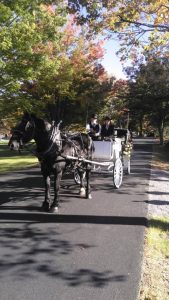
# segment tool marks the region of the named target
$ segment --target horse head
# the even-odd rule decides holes
[[[12,135],[9,142],[8,146],[9,146],[11,150],[16,150],[20,151],[23,147],[23,146],[29,142],[30,142],[33,138],[38,145],[39,145],[38,148],[50,147],[50,144],[55,144],[59,151],[61,146],[60,128],[59,130],[60,122],[56,127],[55,123],[50,123],[45,120],[38,118],[33,114],[29,114],[28,112],[25,112],[20,123],[16,127],[12,132]],[[42,151],[43,153],[43,148]]]
[[[24,144],[28,143],[33,137],[34,133],[34,122],[33,118],[30,114],[26,112],[23,116],[21,122],[12,130],[12,134],[8,144],[11,150],[20,150],[23,148]]]

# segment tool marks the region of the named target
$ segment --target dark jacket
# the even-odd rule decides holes
[[[103,124],[101,128],[101,136],[104,137],[109,137],[113,135],[114,133],[114,125],[112,124],[109,125],[107,129],[106,124]]]
[[[100,133],[100,126],[97,122],[97,124],[91,124],[91,122],[89,122],[88,127],[91,129],[88,129],[89,135],[92,136],[96,135]]]

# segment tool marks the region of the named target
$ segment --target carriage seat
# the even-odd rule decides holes
[[[115,137],[119,138],[125,143],[127,143],[130,139],[131,141],[131,135],[129,130],[124,128],[115,128],[114,131],[115,133]]]
[[[121,152],[122,148],[121,139],[117,138],[115,140],[111,140],[105,141],[106,140],[98,141],[93,141],[95,149],[94,153],[93,154],[93,159],[105,160],[109,161],[110,160],[114,160],[120,157]]]

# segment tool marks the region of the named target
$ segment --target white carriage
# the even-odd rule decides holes
[[[115,188],[119,188],[121,186],[123,177],[123,173],[122,152],[122,146],[121,139],[117,138],[113,140],[94,141],[94,145],[95,149],[93,156],[93,166],[92,171],[95,172],[107,173],[111,173],[112,175],[113,184]]]
[[[111,174],[112,178],[113,186],[118,189],[121,186],[123,178],[123,174],[130,174],[130,155],[132,147],[132,144],[129,130],[125,129],[121,129],[117,128],[115,131],[114,139],[101,140],[93,141],[95,150],[93,154],[92,160],[85,161],[90,163],[92,167],[92,172],[98,173],[102,173]],[[76,169],[74,173],[74,178],[76,183],[80,183],[79,175]]]
[[[109,174],[110,173],[112,177],[113,187],[118,188],[122,185],[123,173],[130,174],[130,155],[132,147],[132,144],[129,130],[117,128],[114,133],[115,133],[114,139],[102,140],[93,141],[95,149],[93,154],[92,161],[88,161],[92,166],[92,172],[99,173],[97,172]],[[75,170],[74,178],[76,183],[79,183],[79,175]]]

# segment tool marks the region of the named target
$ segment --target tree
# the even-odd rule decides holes
[[[146,0],[139,1],[135,0],[131,1],[127,0],[105,0],[99,1],[95,0],[91,1],[83,0],[74,0],[76,1],[68,0],[69,8],[77,13],[77,18],[79,22],[87,22],[95,32],[104,31],[110,37],[115,34],[119,39],[121,43],[121,48],[119,53],[123,59],[127,57],[132,53],[132,57],[141,45],[144,51],[148,51],[152,49],[160,48],[166,57],[168,55],[167,44],[168,44],[169,32],[168,18],[169,12],[168,0],[156,0],[152,1]]]
[[[70,113],[76,109],[79,113],[79,119],[82,119],[80,115],[84,113],[80,113],[78,107],[83,108],[88,98],[92,99],[91,103],[99,102],[100,99],[94,102],[98,93],[101,89],[101,79],[105,73],[103,69],[100,65],[100,59],[103,55],[102,41],[95,41],[90,37],[88,39],[88,27],[77,25],[74,21],[74,16],[68,16],[65,6],[62,1],[55,1],[55,5],[51,5],[52,1],[40,1],[17,0],[13,1],[1,1],[0,8],[0,53],[1,57],[0,62],[0,98],[1,116],[14,114],[18,109],[18,114],[24,110],[34,111],[38,113],[45,111],[49,108],[52,118],[58,119],[67,116],[67,120],[69,120]]]
[[[127,95],[128,87],[129,89],[128,82],[125,80],[118,80],[116,81],[114,80],[109,93],[105,100],[105,106],[103,107],[102,114],[111,116],[115,123],[117,127],[126,127],[128,126],[127,122],[128,116],[128,110]]]
[[[132,111],[137,113],[141,120],[143,121],[144,117],[148,118],[150,124],[158,130],[160,139],[160,143],[163,144],[164,140],[164,130],[167,125],[169,121],[169,102],[168,98],[169,90],[169,64],[167,60],[163,59],[164,60],[156,60],[150,61],[145,65],[140,65],[140,70],[136,72],[135,81],[130,82],[129,107]],[[133,79],[133,73],[132,76]]]
[[[1,13],[0,24],[0,78],[1,102],[2,112],[7,111],[6,108],[8,105],[8,112],[12,112],[19,108],[23,110],[39,107],[43,107],[43,100],[37,95],[33,100],[31,94],[27,93],[23,87],[29,83],[30,85],[34,83],[38,84],[38,78],[46,74],[57,74],[61,61],[59,57],[60,51],[59,47],[62,34],[61,29],[66,22],[64,12],[58,4],[55,8],[42,4],[43,1],[35,2],[14,0],[16,1],[1,1],[0,8]],[[48,52],[51,44],[52,44],[56,52],[55,59],[51,58]]]

